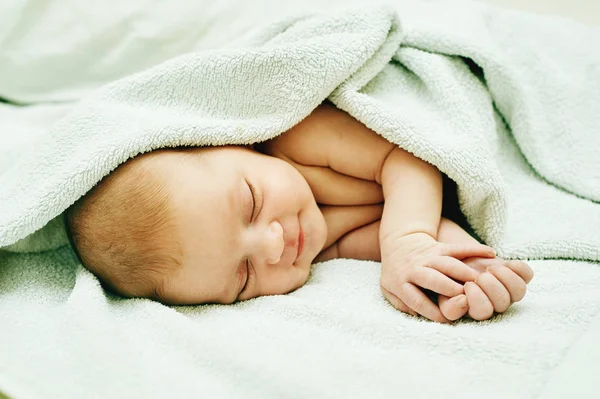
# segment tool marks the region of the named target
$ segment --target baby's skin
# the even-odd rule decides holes
[[[453,221],[442,217],[442,175],[438,169],[392,144],[334,106],[324,103],[297,126],[278,137],[254,147],[230,146],[191,149],[184,155],[180,151],[162,150],[139,156],[128,162],[127,174],[137,170],[153,177],[168,193],[174,228],[172,233],[178,245],[179,266],[162,275],[160,284],[152,289],[155,299],[170,304],[228,303],[264,295],[284,294],[299,288],[307,281],[312,263],[338,258],[381,261],[380,287],[385,298],[400,311],[445,323],[467,316],[477,320],[484,320],[507,310],[511,304],[522,299],[533,276],[531,268],[522,261],[506,261],[495,256],[493,249],[478,242]]]
[[[306,179],[325,218],[329,233],[323,250],[315,260],[320,261],[338,257],[382,261],[381,286],[382,293],[395,308],[413,315],[420,315],[439,322],[453,321],[467,314],[473,319],[484,320],[507,310],[510,305],[522,299],[533,276],[531,268],[522,261],[506,261],[497,257],[489,247],[482,245],[454,222],[441,217],[442,193],[441,173],[433,166],[402,150],[373,132],[352,117],[330,105],[324,104],[298,125],[281,136],[257,147],[262,152],[284,160],[294,166]],[[422,289],[438,294],[437,304]]]

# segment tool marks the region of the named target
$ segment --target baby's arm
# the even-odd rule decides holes
[[[477,243],[446,244],[436,241],[440,225],[442,198],[442,176],[437,168],[401,149],[396,147],[386,156],[376,180],[382,185],[385,201],[380,230],[380,241],[382,264],[381,287],[384,296],[399,310],[413,314],[419,314],[436,321],[443,322],[448,321],[439,308],[420,288],[424,288],[446,297],[453,298],[457,305],[465,301],[463,285],[456,282],[474,281],[477,276],[476,272],[458,260],[469,257],[494,257],[493,249]],[[462,308],[466,310],[466,302]]]
[[[443,245],[436,241],[440,221],[442,193],[440,172],[433,166],[417,158],[381,137],[345,113],[329,105],[322,105],[302,122],[278,138],[265,143],[259,149],[266,153],[284,159],[296,167],[305,177],[319,203],[351,208],[358,205],[367,206],[383,202],[385,192],[385,204],[379,237],[372,238],[378,227],[376,223],[351,217],[352,211],[337,224],[328,219],[328,226],[334,226],[328,234],[328,243],[332,244],[316,260],[321,260],[339,256],[375,260],[375,255],[381,254],[382,266],[382,291],[388,300],[398,308],[409,313],[418,313],[438,321],[446,321],[439,308],[418,288],[425,288],[449,297],[459,297],[463,292],[463,286],[450,278],[460,281],[473,281],[478,274],[458,260],[467,257],[493,257],[493,250],[480,244]]]
[[[337,258],[343,258],[363,260],[372,260],[381,261],[378,235],[380,221],[383,209],[382,203],[374,205],[352,206],[325,206],[321,207],[328,229],[328,237],[323,250],[314,261],[319,262]]]
[[[471,317],[481,320],[491,317],[494,311],[503,312],[513,303],[523,298],[526,284],[531,280],[530,268],[521,261],[505,262],[501,259],[493,260],[495,255],[492,249],[480,244],[457,225],[446,220],[444,226],[440,226],[442,195],[442,178],[439,169],[396,147],[384,161],[378,181],[382,185],[385,201],[380,230],[380,241],[382,266],[381,287],[386,298],[400,310],[410,313],[417,313],[435,321],[455,320],[468,310]],[[470,258],[489,262],[489,268],[477,271],[460,261]],[[419,288],[425,288],[440,295],[439,307]],[[439,237],[439,231],[450,229],[456,231],[446,235],[445,240]],[[455,281],[465,282],[464,286]]]

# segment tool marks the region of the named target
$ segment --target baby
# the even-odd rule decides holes
[[[138,156],[119,167],[67,211],[67,221],[73,246],[85,266],[109,288],[124,296],[150,298],[169,304],[229,303],[264,295],[284,294],[301,287],[308,279],[311,263],[337,258],[348,258],[381,261],[380,287],[385,298],[398,310],[440,322],[454,321],[467,314],[475,320],[488,319],[523,298],[534,273],[526,263],[497,258],[493,249],[480,243],[454,222],[442,216],[443,176],[438,169],[394,145],[330,104],[323,104],[301,123],[279,137],[251,148],[240,146],[164,149]]]

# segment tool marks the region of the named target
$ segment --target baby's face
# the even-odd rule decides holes
[[[306,283],[311,263],[321,250],[326,240],[327,230],[324,218],[306,181],[296,169],[284,161],[241,147],[217,147],[197,150],[193,155],[195,161],[183,160],[181,154],[167,152],[149,159],[149,166],[165,179],[174,213],[179,248],[183,261],[180,269],[169,272],[159,290],[160,300],[173,304],[230,303],[263,295],[283,294],[294,290]]]

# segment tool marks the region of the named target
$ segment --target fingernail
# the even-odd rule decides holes
[[[468,306],[468,302],[466,296],[463,296],[457,300],[457,306],[461,308],[466,308]]]

